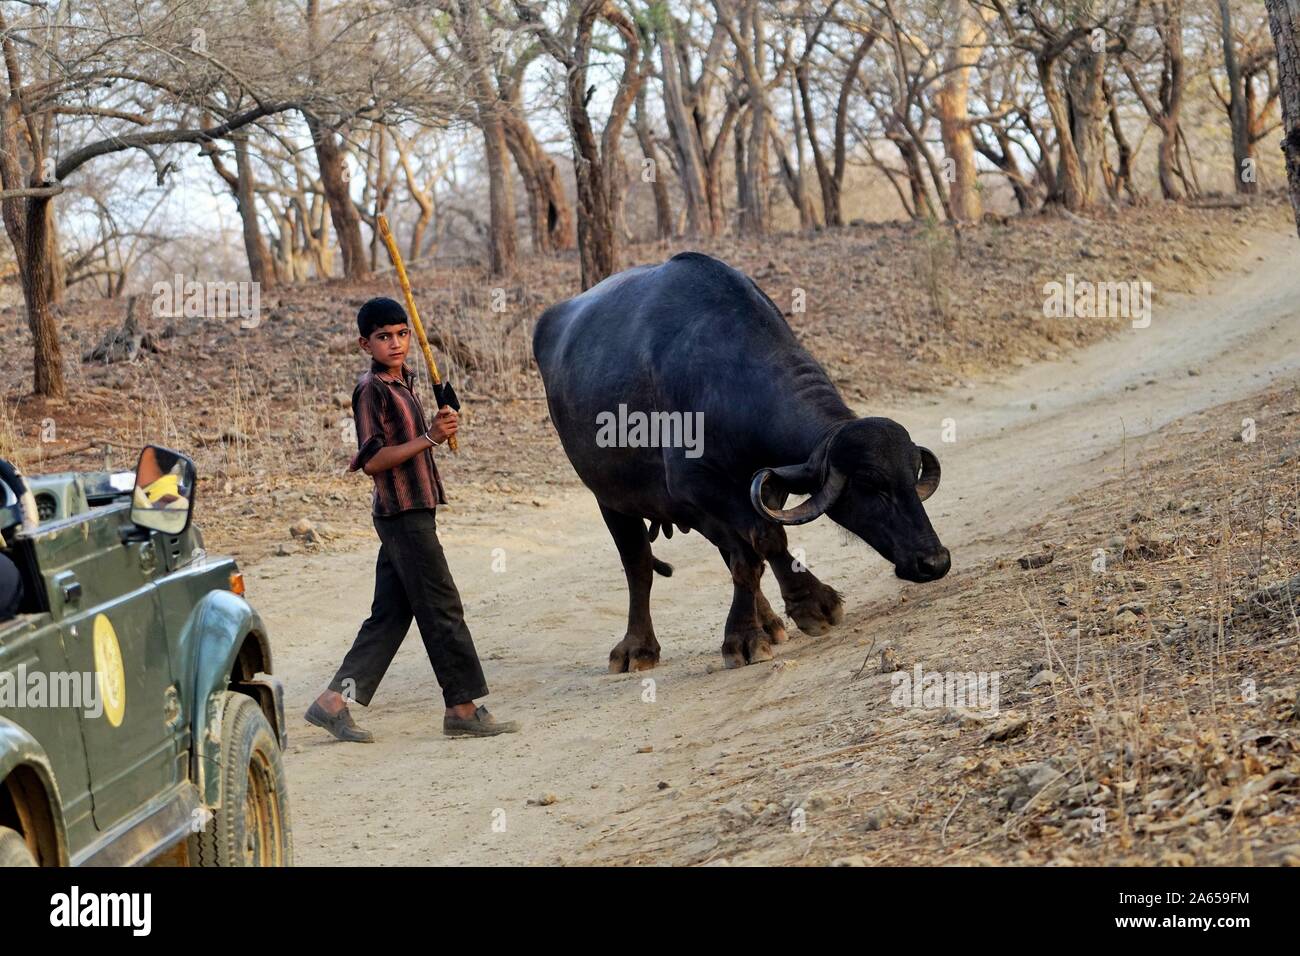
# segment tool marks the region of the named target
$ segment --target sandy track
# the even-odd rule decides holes
[[[845,683],[830,679],[858,667],[863,653],[853,638],[872,631],[862,606],[903,589],[883,560],[824,520],[790,535],[814,572],[846,595],[847,626],[819,640],[797,634],[777,654],[799,668],[716,670],[730,586],[716,551],[697,534],[656,542],[656,553],[676,566],[674,578],[656,580],[652,604],[663,663],[649,675],[607,675],[606,654],[623,632],[627,599],[617,555],[590,495],[580,489],[531,507],[510,505],[491,515],[468,517],[447,509],[440,530],[493,691],[488,702],[499,715],[525,721],[525,734],[485,741],[451,741],[440,736],[440,695],[416,635],[403,646],[372,707],[357,713],[379,738],[374,746],[338,745],[299,718],[339,662],[369,606],[374,551],[269,560],[249,569],[250,595],[269,623],[291,715],[289,771],[299,863],[422,864],[580,862],[617,856],[643,844],[657,858],[697,860],[707,851],[670,822],[713,806],[710,777],[721,767],[763,766],[793,740],[815,735]],[[1221,281],[1213,294],[1194,299],[1157,293],[1152,324],[1052,363],[900,405],[857,409],[896,418],[943,461],[943,486],[927,509],[958,570],[983,554],[999,553],[1003,533],[1046,516],[1066,497],[1121,472],[1135,443],[1175,418],[1251,394],[1300,369],[1300,272],[1294,235],[1265,233],[1245,253],[1242,272]],[[920,646],[945,638],[938,622],[935,633],[906,635]],[[955,422],[956,443],[940,440],[945,418]],[[886,763],[864,785],[889,786]],[[528,804],[547,793],[557,800],[547,807]],[[781,609],[773,580],[765,576],[769,597]],[[931,588],[960,587],[955,575]],[[1241,427],[1225,420],[1223,435]]]

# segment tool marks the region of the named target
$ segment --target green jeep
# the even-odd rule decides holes
[[[0,865],[290,865],[292,853],[288,800],[281,755],[285,742],[283,690],[271,673],[271,652],[263,623],[243,597],[243,580],[233,559],[208,557],[199,530],[191,525],[195,468],[189,457],[151,444],[142,451],[135,473],[65,473],[27,480],[10,464],[0,460],[0,585],[8,581],[8,600],[0,593]]]

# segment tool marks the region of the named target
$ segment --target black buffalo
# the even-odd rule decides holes
[[[800,345],[779,309],[746,275],[707,255],[682,252],[661,265],[630,268],[543,312],[532,340],[554,424],[573,467],[595,496],[622,559],[630,593],[627,633],[610,653],[610,671],[651,669],[660,659],[648,605],[653,573],[670,574],[672,567],[653,557],[650,544],[660,530],[697,530],[717,546],[731,573],[735,594],[725,625],[722,652],[727,667],[772,659],[771,645],[786,640],[785,628],[760,591],[764,562],[771,562],[789,616],[808,634],[822,634],[844,617],[840,595],[796,562],[788,550],[784,525],[805,523],[824,513],[893,562],[898,577],[921,583],[943,577],[951,563],[921,504],[939,486],[940,466],[932,452],[913,443],[904,427],[886,418],[855,418],[818,362]],[[808,494],[809,499],[788,510],[783,506],[789,494]],[[635,428],[638,413],[659,429]],[[691,435],[691,424],[703,424],[703,443]]]

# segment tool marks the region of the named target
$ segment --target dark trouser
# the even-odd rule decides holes
[[[329,688],[367,706],[415,618],[447,706],[470,702],[489,693],[464,615],[461,600],[437,537],[434,511],[418,510],[373,519],[382,545],[377,559],[375,589],[370,616],[363,624]]]

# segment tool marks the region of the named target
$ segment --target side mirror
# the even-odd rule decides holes
[[[173,535],[183,533],[190,523],[196,474],[195,467],[191,459],[184,455],[159,446],[149,445],[142,450],[135,473],[135,484],[130,515],[132,522],[141,527]]]

